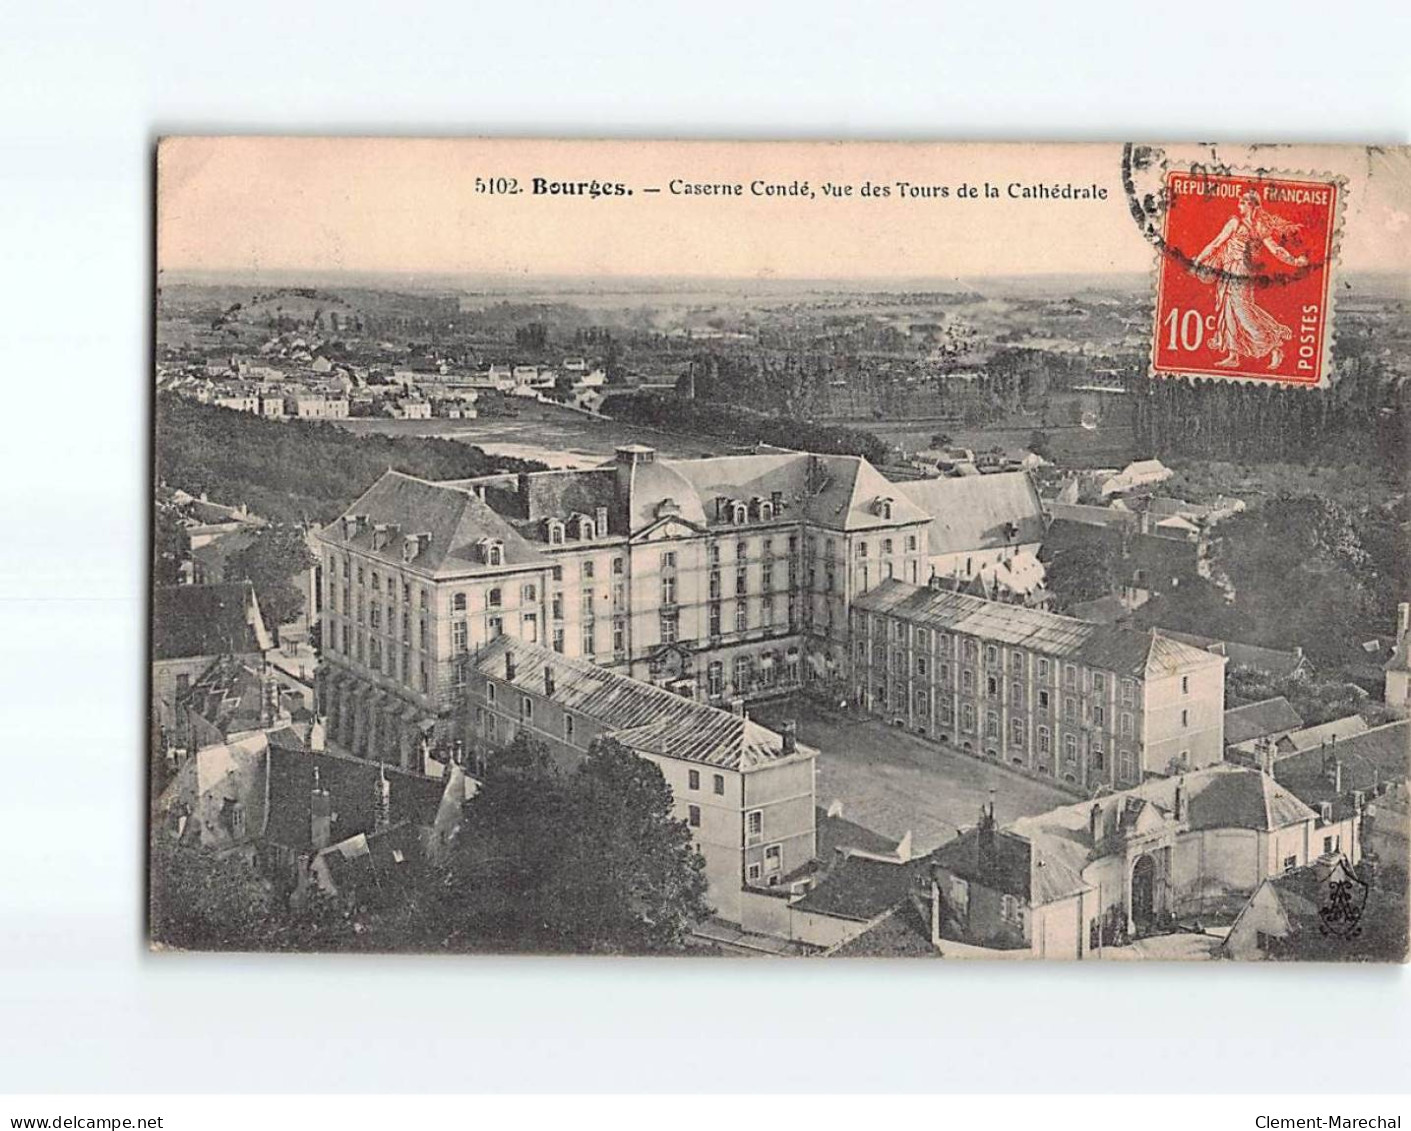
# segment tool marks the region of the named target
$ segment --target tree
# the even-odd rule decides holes
[[[155,510],[153,521],[154,546],[153,551],[153,579],[155,585],[174,585],[180,582],[180,567],[188,552],[189,544],[177,507],[158,504]]]
[[[1098,599],[1113,592],[1117,578],[1115,563],[1120,560],[1121,550],[1120,543],[1114,539],[1085,538],[1072,540],[1060,546],[1056,539],[1046,553],[1046,584],[1059,606],[1065,608],[1075,603]]]
[[[1250,627],[1249,642],[1284,648],[1302,646],[1319,668],[1336,668],[1346,663],[1356,642],[1386,631],[1388,605],[1394,600],[1378,590],[1390,585],[1394,591],[1399,570],[1395,561],[1375,562],[1362,535],[1367,521],[1329,499],[1311,495],[1283,495],[1221,522],[1214,545],[1214,568],[1234,587],[1236,606]],[[1373,544],[1395,546],[1378,538]]]
[[[458,940],[506,950],[649,953],[678,948],[691,924],[708,914],[703,860],[693,847],[688,826],[672,816],[672,795],[659,768],[613,740],[600,740],[573,773],[560,774],[545,745],[520,735],[507,751],[497,753],[484,768],[482,790],[467,807],[466,831],[451,856],[444,883],[443,910]]]
[[[176,846],[160,836],[153,836],[150,854],[150,931],[153,942],[181,949],[224,950],[272,950],[279,933],[279,907],[273,887],[243,861],[232,856],[222,858],[205,850]]]
[[[579,819],[574,830],[574,852],[554,878],[562,904],[573,915],[573,927],[585,949],[612,948],[639,953],[678,948],[693,923],[708,915],[704,861],[695,848],[687,825],[672,815],[673,795],[659,768],[610,737],[596,741],[570,783]]]
[[[254,586],[262,613],[271,626],[286,624],[304,613],[303,595],[293,582],[294,576],[313,567],[314,559],[306,544],[303,531],[296,526],[277,525],[260,528],[250,544],[232,554],[226,562],[224,581],[250,580]]]

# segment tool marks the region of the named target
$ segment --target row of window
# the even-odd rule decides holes
[[[1090,691],[1095,695],[1106,695],[1109,677],[1105,673],[1072,664],[1065,664],[1036,655],[1032,660],[1036,682],[1049,683],[1060,679],[1065,690]],[[952,636],[917,627],[913,631],[910,651],[915,654],[913,660],[916,674],[925,676],[928,668],[929,653],[953,657]],[[1004,669],[1004,648],[989,642],[982,647],[974,637],[957,637],[961,659],[978,667],[983,654],[983,666],[988,669]],[[894,620],[886,620],[884,630],[882,618],[871,618],[871,635],[875,640],[884,637],[898,645],[886,651],[893,671],[906,664],[905,626]],[[857,655],[860,662],[870,662],[879,651],[871,647],[866,638],[866,627],[860,619],[855,628],[858,634]],[[1019,649],[1009,649],[1009,670],[1021,674],[1029,654]],[[1135,702],[1135,680],[1118,680],[1121,703],[1130,705]],[[1189,695],[1189,676],[1182,676],[1182,692]]]
[[[418,585],[414,588],[410,582],[403,580],[398,585],[398,578],[392,574],[383,575],[378,569],[370,569],[360,562],[352,566],[349,559],[331,555],[328,559],[326,572],[330,589],[330,601],[334,578],[341,576],[346,586],[355,575],[358,587],[364,587],[368,581],[373,592],[385,592],[388,600],[395,603],[399,595],[403,603],[410,605],[415,597],[419,607],[425,609],[429,602],[428,589]]]
[[[339,653],[381,674],[392,678],[421,693],[426,693],[431,689],[426,659],[418,654],[414,661],[410,644],[405,644],[399,649],[390,641],[385,644],[381,639],[336,621],[330,621],[327,648],[334,653]]]

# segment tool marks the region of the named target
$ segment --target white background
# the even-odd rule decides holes
[[[1253,2],[1235,4],[887,3],[477,4],[115,3],[0,5],[0,410],[4,413],[0,524],[0,1091],[955,1089],[982,1091],[1396,1089],[1411,1062],[1411,992],[1404,969],[1358,969],[920,964],[150,957],[142,949],[144,571],[147,515],[152,141],[159,132],[244,131],[739,137],[1406,141],[1411,112],[1407,5]]]

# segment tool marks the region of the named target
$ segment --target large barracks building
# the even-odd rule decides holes
[[[814,681],[846,690],[850,604],[888,578],[919,585],[928,579],[930,517],[863,458],[788,452],[676,461],[662,459],[650,448],[631,444],[605,466],[434,483],[390,470],[320,534],[325,616],[321,694],[331,740],[355,753],[421,769],[431,748],[453,746],[468,736],[464,692],[472,657],[502,634],[721,706]]]

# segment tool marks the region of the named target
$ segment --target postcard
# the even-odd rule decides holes
[[[1216,961],[1406,961],[1411,725],[1411,149],[1333,145],[820,143],[173,136],[157,152],[150,730],[150,945],[161,950]]]

